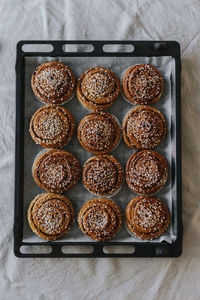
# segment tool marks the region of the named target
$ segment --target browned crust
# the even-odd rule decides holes
[[[97,68],[92,68],[84,72],[78,80],[77,85],[76,91],[78,100],[80,101],[80,103],[88,109],[93,110],[99,110],[107,108],[111,106],[118,97],[120,93],[121,89],[120,81],[119,80],[115,73],[109,69],[101,67],[95,67]],[[88,91],[92,91],[85,84],[85,80],[87,77],[87,79],[92,76],[93,77],[98,75],[100,75],[105,77],[110,84],[110,88],[108,93],[105,93],[105,95],[101,94],[101,96],[91,97],[88,93]]]
[[[47,240],[55,240],[61,237],[67,233],[70,229],[74,221],[74,210],[72,205],[69,199],[62,195],[55,194],[51,193],[44,193],[35,197],[32,201],[29,206],[28,213],[28,221],[31,228],[33,232],[41,238]],[[55,209],[55,214],[59,214],[62,221],[58,228],[52,228],[51,234],[45,231],[44,225],[41,215],[46,217],[46,215],[54,213]],[[39,210],[40,217],[38,220],[37,214]],[[51,207],[51,213],[48,207]]]
[[[123,169],[121,165],[118,160],[114,157],[110,155],[97,155],[99,156],[94,156],[88,159],[83,166],[82,179],[83,184],[88,191],[97,196],[109,196],[109,197],[114,195],[118,192],[122,185],[123,181]],[[104,166],[107,165],[109,175],[107,178],[106,175],[106,171],[105,167],[101,170],[97,171],[99,163],[103,163]],[[94,175],[98,177],[103,178],[98,185],[93,184],[98,180],[94,179]],[[110,182],[106,182],[105,179],[110,180]],[[111,174],[112,172],[112,179],[110,179]],[[103,172],[105,173],[104,175],[103,175],[102,171]]]
[[[88,236],[94,240],[108,240],[114,237],[119,231],[122,224],[123,216],[120,207],[113,201],[103,198],[99,198],[95,199],[92,199],[86,202],[83,206],[78,215],[78,223],[80,228],[84,234]],[[106,219],[103,222],[102,226],[97,226],[96,222],[98,222],[97,217],[99,216]]]
[[[163,93],[164,87],[164,81],[162,76],[158,69],[153,66],[149,64],[139,64],[141,65],[136,65],[132,66],[126,70],[125,74],[124,74],[122,82],[124,94],[127,99],[134,104],[146,105],[154,103],[158,101],[161,97]],[[134,94],[136,91],[132,89],[130,81],[138,74],[136,73],[142,69],[143,69],[143,74],[148,73],[148,68],[155,72],[156,76],[160,79],[158,79],[156,85],[159,86],[160,91],[158,95],[157,93],[151,95],[151,97],[145,99],[145,96],[141,97],[137,96]]]
[[[70,189],[75,185],[76,185],[80,178],[81,174],[81,169],[80,164],[77,158],[72,154],[68,152],[61,150],[50,150],[37,157],[33,165],[32,171],[33,177],[35,181],[40,187],[49,192],[58,193],[62,193]],[[51,187],[51,183],[46,184],[44,180],[45,170],[45,166],[49,169],[48,167],[51,163],[51,162],[55,163],[56,159],[60,162],[57,165],[63,169],[63,176],[57,185],[53,182]],[[44,166],[46,161],[48,161],[48,165]]]
[[[125,116],[123,122],[122,130],[123,134],[123,138],[126,144],[131,148],[142,149],[153,148],[160,144],[163,139],[165,138],[166,134],[166,122],[161,112],[158,110],[152,107],[148,106],[140,106],[130,110]],[[146,112],[149,116],[148,122],[151,122],[152,127],[149,129],[149,133],[154,132],[154,136],[150,136],[150,138],[145,138],[145,135],[142,139],[142,136],[144,132],[144,128],[141,127],[143,126],[138,127],[136,132],[132,131],[130,133],[128,129],[129,125],[129,120],[134,117],[136,122],[139,115],[144,112]],[[145,122],[144,118],[143,120],[138,119],[138,123],[141,123],[141,121]],[[137,135],[140,134],[138,139]]]
[[[140,150],[142,151],[137,151],[132,155],[130,157],[127,162],[126,167],[126,181],[129,188],[133,191],[138,194],[144,195],[146,194],[151,195],[155,194],[161,190],[167,181],[168,173],[168,167],[167,162],[163,155],[155,151],[151,150]]]
[[[75,122],[74,118],[70,112],[65,108],[61,106],[53,105],[45,105],[38,109],[34,114],[31,119],[30,124],[30,134],[34,142],[39,145],[46,148],[61,148],[65,146],[71,139],[74,133],[75,127]],[[49,139],[45,139],[38,135],[42,134],[42,128],[39,128],[38,123],[39,118],[43,116],[48,113],[50,117],[53,114],[57,113],[58,116],[64,126],[64,130],[63,131],[60,135],[55,138]],[[36,129],[37,126],[37,131]]]
[[[88,151],[94,154],[105,154],[115,149],[118,145],[120,141],[121,137],[121,131],[120,126],[118,121],[114,116],[109,113],[108,113],[101,111],[94,111],[84,117],[80,122],[78,126],[77,136],[80,143],[83,148]],[[102,141],[101,140],[101,133],[99,139],[99,143],[98,145],[93,143],[89,134],[89,129],[93,130],[96,123],[96,121],[101,122],[105,122],[109,123],[112,127],[112,130],[114,130],[114,134],[110,136],[109,140],[104,145],[100,147],[99,145]],[[97,133],[93,133],[93,137],[96,137]],[[87,124],[90,123],[90,125]]]
[[[54,61],[52,62],[47,62],[38,66],[32,76],[31,81],[31,86],[34,93],[37,98],[41,101],[45,103],[54,104],[62,104],[70,100],[74,92],[75,86],[75,76],[71,69],[64,64],[65,63],[59,62]],[[55,97],[51,97],[48,93],[41,94],[36,84],[36,79],[40,72],[46,69],[46,68],[50,68],[58,70],[61,72],[66,72],[68,77],[69,77],[69,87],[63,91],[62,89],[54,92],[56,92],[56,96]]]
[[[154,197],[144,196],[137,196],[130,201],[127,206],[125,212],[125,220],[128,231],[136,236],[141,239],[146,239],[150,240],[155,239],[162,235],[169,226],[170,219],[170,215],[168,209],[164,203],[159,199]],[[156,216],[156,220],[152,220],[151,214]],[[150,215],[148,215],[149,213],[150,211]],[[147,216],[144,215],[147,214]],[[146,226],[143,225],[146,224]]]

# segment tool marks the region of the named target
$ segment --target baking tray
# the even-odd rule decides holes
[[[182,211],[181,188],[181,72],[180,45],[174,41],[70,41],[20,41],[17,45],[16,76],[16,154],[15,177],[15,204],[14,227],[14,252],[16,256],[21,257],[176,257],[181,255],[182,249]],[[27,172],[31,173],[31,169],[26,171],[24,161],[24,153],[26,153],[24,131],[27,130],[26,125],[25,106],[27,99],[25,95],[26,82],[25,69],[26,60],[30,58],[41,58],[41,64],[46,57],[54,59],[61,58],[70,58],[76,60],[80,58],[99,60],[102,58],[120,60],[131,58],[150,58],[169,57],[173,59],[174,63],[174,76],[170,80],[171,88],[174,92],[173,103],[173,113],[169,135],[174,141],[173,156],[170,163],[170,180],[173,186],[173,197],[172,201],[176,204],[176,208],[173,212],[172,219],[176,229],[176,238],[170,243],[166,241],[134,241],[122,241],[116,237],[116,239],[105,242],[98,242],[90,240],[78,240],[72,241],[62,240],[47,242],[41,240],[37,241],[30,241],[24,240],[24,220],[25,216],[24,197],[24,179]],[[51,45],[53,50],[42,52],[41,47]],[[65,47],[74,47],[70,52],[65,52]],[[49,246],[51,253],[47,252],[44,246]],[[37,252],[31,251],[35,247],[37,248]],[[35,46],[40,48],[33,51]],[[23,252],[22,248],[29,249]],[[72,251],[64,251],[64,248]],[[29,47],[28,51],[24,46]],[[90,248],[88,253],[87,245]],[[89,46],[93,48],[91,52]],[[35,106],[35,110],[39,107]]]

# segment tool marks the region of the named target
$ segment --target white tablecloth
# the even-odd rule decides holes
[[[0,299],[88,299],[169,299],[175,299],[196,300],[200,299],[200,287],[199,283],[200,273],[200,249],[200,186],[199,182],[200,174],[200,137],[199,133],[200,123],[200,86],[199,82],[200,74],[200,2],[196,0],[191,1],[187,0],[166,1],[134,0],[119,1],[107,0],[84,1],[70,0],[48,1],[0,0],[0,7],[0,148],[0,295]],[[183,255],[175,259],[162,258],[158,259],[46,259],[24,259],[16,258],[13,253],[13,234],[14,174],[15,109],[15,48],[17,41],[22,39],[90,39],[176,40],[180,42],[182,50],[182,110],[183,164],[183,214],[184,230]]]

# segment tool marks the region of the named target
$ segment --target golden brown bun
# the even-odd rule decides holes
[[[140,104],[142,105],[147,104],[151,104],[159,100],[163,93],[164,87],[164,83],[163,78],[159,71],[153,66],[149,64],[141,64],[139,65],[135,65],[130,67],[125,73],[123,77],[123,88],[124,94],[127,99],[134,104]]]
[[[163,155],[155,151],[151,150],[143,150],[137,151],[128,159],[126,166],[126,179],[128,187],[133,191],[138,194],[144,195],[146,194],[151,195],[156,193],[160,191],[166,183],[168,175],[168,169],[167,162]]]
[[[55,240],[67,233],[71,227],[74,221],[74,210],[72,205],[69,199],[62,195],[55,194],[51,193],[44,193],[35,197],[30,204],[28,211],[28,221],[31,228],[34,233],[40,237],[46,240]]]
[[[160,144],[166,135],[166,123],[164,118],[162,114],[156,109],[152,107],[148,106],[141,106],[134,108],[129,111],[124,118],[123,123],[123,137],[126,144],[131,148],[144,149],[153,148]]]
[[[78,139],[82,147],[88,151],[95,154],[105,154],[113,150],[117,147],[120,141],[121,137],[121,132],[118,120],[112,115],[108,113],[101,111],[94,111],[84,117],[80,122],[78,126]]]
[[[82,178],[83,184],[92,194],[99,196],[105,196],[109,197],[114,195],[118,192],[122,185],[123,181],[123,171],[122,167],[116,158],[112,156],[108,155],[98,155],[90,158],[86,161],[83,167],[83,174]]]
[[[32,88],[35,95],[39,100],[45,103],[54,104],[62,104],[70,100],[74,92],[75,86],[75,77],[71,69],[61,62],[57,62],[48,62],[40,65],[36,69],[32,76],[31,83]]]
[[[170,217],[169,212],[165,204],[160,200],[158,198],[146,196],[137,196],[130,201],[127,206],[125,212],[125,219],[128,231],[136,236],[141,239],[147,239],[149,240],[157,238],[166,230],[168,226],[170,221]]]
[[[92,199],[86,202],[83,206],[79,213],[78,218],[78,222],[82,232],[94,240],[108,240],[114,237],[119,231],[122,224],[122,213],[120,207],[114,202],[110,200],[102,198],[98,198],[96,199]]]
[[[75,126],[75,122],[73,117],[69,111],[63,107],[54,105],[45,105],[36,111],[32,117],[30,124],[30,133],[33,140],[38,144],[43,147],[48,148],[61,148],[67,144],[71,139],[74,133]]]
[[[81,172],[80,164],[76,157],[72,154],[62,150],[51,150],[44,153],[37,157],[33,165],[33,177],[35,181],[39,186],[47,191],[57,193],[63,193],[71,188],[77,183],[80,178]]]
[[[92,68],[83,73],[79,79],[77,83],[77,96],[82,105],[86,107],[87,109],[96,110],[108,108],[112,105],[119,95],[121,90],[120,82],[118,78],[113,71],[106,68],[100,67],[95,67],[97,68]]]

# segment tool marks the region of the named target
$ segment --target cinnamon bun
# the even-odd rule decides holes
[[[115,73],[110,70],[106,68],[100,67],[95,67],[97,68],[92,68],[83,73],[79,79],[77,83],[77,96],[82,105],[88,109],[95,110],[103,109],[107,108],[112,105],[119,95],[121,90],[120,82],[118,78]]]
[[[38,99],[44,103],[55,104],[62,104],[68,101],[72,98],[74,92],[75,86],[75,78],[74,74],[71,69],[64,64],[65,63],[59,62],[54,61],[52,62],[47,62],[38,66],[32,76],[31,83],[32,88],[35,95]]]
[[[69,111],[63,107],[54,105],[46,105],[37,110],[34,114],[31,119],[30,126],[30,133],[33,140],[38,144],[43,147],[48,148],[61,148],[67,144],[71,139],[73,135],[75,127],[75,122],[73,117]]]
[[[164,138],[166,134],[166,123],[164,118],[162,114],[156,109],[152,107],[148,106],[139,106],[139,107],[131,109],[126,115],[123,122],[123,137],[125,142],[129,147],[133,148],[142,149],[153,148],[157,146]]]
[[[149,64],[142,64],[136,65],[130,67],[125,73],[123,77],[123,88],[124,94],[127,99],[134,104],[151,104],[157,101],[161,98],[164,88],[164,83],[163,78],[160,72],[153,66]]]
[[[71,188],[77,183],[80,178],[81,174],[80,164],[76,157],[72,154],[62,150],[50,150],[43,153],[36,158],[32,169],[33,177],[36,183],[42,188],[47,191],[57,193],[63,193]]]
[[[78,128],[78,139],[82,147],[88,151],[95,154],[104,154],[114,150],[120,142],[121,134],[120,126],[118,121],[112,114],[106,113],[102,111],[94,111],[84,117],[80,122]]]
[[[156,193],[160,191],[166,183],[168,175],[168,169],[167,162],[163,155],[155,151],[151,150],[142,150],[134,153],[128,160],[126,166],[126,179],[128,187],[133,191],[138,194],[144,195],[145,194],[151,195]]]
[[[86,202],[80,211],[78,216],[78,220],[79,226],[83,233],[88,236],[94,240],[108,240],[114,237],[119,231],[122,224],[122,213],[120,207],[114,202],[110,200],[102,198],[96,198],[98,199],[93,199]]]
[[[125,211],[125,220],[127,228],[129,233],[132,234],[141,239],[146,239],[150,240],[155,239],[162,235],[168,227],[170,220],[170,215],[168,209],[164,203],[160,200],[158,198],[146,196],[139,196],[132,199],[128,204]]]
[[[44,193],[35,197],[30,204],[28,211],[28,221],[31,228],[34,233],[40,237],[46,240],[55,240],[59,238],[68,232],[72,225],[74,221],[74,210],[72,205],[69,199],[62,195],[55,194],[51,193]]]
[[[110,197],[116,195],[120,189],[122,185],[123,181],[123,171],[122,167],[117,159],[112,156],[108,155],[97,155],[99,156],[94,156],[88,159],[85,163],[83,167],[83,174],[82,178],[83,184],[88,191],[95,195],[100,196],[105,196]]]

